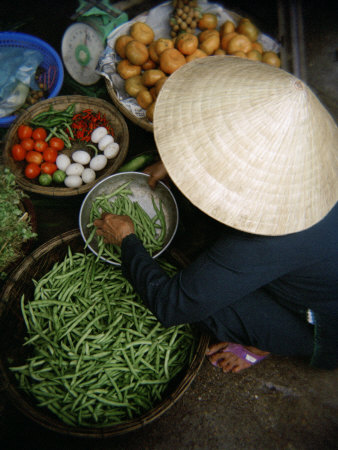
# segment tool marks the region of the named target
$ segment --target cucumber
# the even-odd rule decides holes
[[[145,154],[141,154],[135,157],[119,168],[117,172],[130,172],[137,171],[143,168],[153,162],[155,158],[154,154],[147,153]]]

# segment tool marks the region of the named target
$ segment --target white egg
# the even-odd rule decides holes
[[[110,135],[106,135],[98,142],[98,146],[99,150],[103,151],[108,145],[114,142],[114,138]]]
[[[104,150],[104,157],[105,155],[107,159],[111,159],[117,156],[117,155],[119,151],[119,144],[115,142],[108,144],[108,145]]]
[[[72,188],[76,188],[81,186],[82,184],[82,179],[80,176],[76,175],[70,175],[65,178],[64,183],[67,187]]]
[[[71,161],[69,157],[67,155],[63,154],[59,154],[56,159],[56,164],[58,169],[63,171],[65,172],[67,168],[71,163]]]
[[[94,181],[96,177],[96,174],[94,170],[90,168],[85,168],[81,176],[84,183],[90,183]]]
[[[103,169],[107,164],[107,158],[103,155],[98,155],[91,159],[90,164],[90,168],[94,170],[95,171],[99,171]]]
[[[66,175],[69,176],[73,175],[77,176],[81,176],[82,173],[84,169],[84,167],[82,164],[78,163],[73,163],[69,165],[66,170]]]
[[[79,163],[83,165],[86,165],[90,163],[91,158],[90,154],[86,151],[82,150],[77,150],[72,154],[72,158],[74,162]]]
[[[94,143],[98,143],[104,136],[108,134],[108,130],[104,127],[98,127],[92,132],[91,137],[91,141]]]

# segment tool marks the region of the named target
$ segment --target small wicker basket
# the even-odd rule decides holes
[[[7,132],[4,139],[5,143],[3,157],[4,163],[13,172],[16,177],[17,184],[24,190],[43,195],[55,197],[66,197],[84,194],[90,190],[96,182],[100,181],[107,176],[116,172],[123,163],[127,155],[129,144],[129,133],[127,125],[124,118],[115,107],[108,102],[101,99],[78,95],[72,95],[70,96],[60,96],[42,101],[29,108],[21,115],[17,119],[10,127]],[[14,144],[19,143],[17,135],[17,131],[20,125],[28,123],[36,116],[41,113],[48,110],[52,106],[56,111],[65,110],[70,104],[75,104],[75,113],[87,109],[104,114],[114,130],[114,139],[119,144],[120,148],[118,155],[113,160],[108,160],[108,164],[104,169],[97,173],[97,177],[95,181],[75,188],[52,186],[40,186],[36,178],[32,180],[25,177],[24,172],[25,161],[14,161],[11,155],[11,149]],[[65,153],[72,153],[72,149],[63,151]]]
[[[83,250],[84,245],[79,230],[71,230],[45,243],[23,260],[16,270],[12,272],[2,290],[0,309],[0,378],[5,392],[16,407],[25,415],[40,425],[46,428],[61,434],[81,437],[102,438],[120,435],[139,429],[159,418],[164,413],[184,394],[197,374],[202,364],[208,343],[208,336],[201,334],[194,357],[188,368],[176,378],[175,382],[168,391],[166,398],[153,408],[139,417],[122,423],[102,428],[88,427],[74,427],[64,423],[46,409],[36,406],[33,400],[20,390],[12,373],[9,369],[9,365],[20,365],[25,359],[27,348],[22,346],[26,331],[20,308],[20,299],[23,294],[27,297],[32,296],[34,288],[32,278],[37,280],[49,271],[54,264],[65,257],[69,245],[73,253]],[[173,250],[168,256],[179,265],[185,264],[184,260],[178,251]]]

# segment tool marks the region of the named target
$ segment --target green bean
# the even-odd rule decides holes
[[[47,408],[67,424],[86,426],[103,426],[124,421],[138,416],[150,408],[163,397],[167,384],[193,358],[194,338],[189,326],[181,326],[165,329],[144,305],[122,274],[121,269],[98,262],[93,254],[78,253],[74,255],[69,248],[64,260],[56,265],[37,282],[34,279],[34,297],[27,303],[22,296],[20,303],[28,335],[24,344],[32,349],[26,363],[12,368],[21,388],[37,399],[38,404]]]

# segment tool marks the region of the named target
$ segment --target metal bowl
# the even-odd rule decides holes
[[[157,257],[167,249],[174,237],[178,226],[179,214],[176,201],[170,189],[163,182],[158,182],[154,190],[149,187],[148,182],[149,175],[138,172],[125,172],[111,175],[95,185],[88,193],[84,199],[81,206],[79,216],[79,226],[82,237],[86,243],[90,233],[91,229],[86,226],[90,221],[90,214],[93,203],[98,196],[109,194],[126,182],[130,182],[128,187],[132,192],[130,199],[133,201],[137,201],[140,205],[151,217],[155,215],[155,211],[152,202],[152,196],[157,203],[162,201],[163,208],[166,224],[166,233],[163,246],[160,250],[153,254],[153,258]],[[87,247],[98,257],[98,242],[95,236]],[[120,264],[116,262],[100,256],[101,259],[111,264],[119,266]]]

